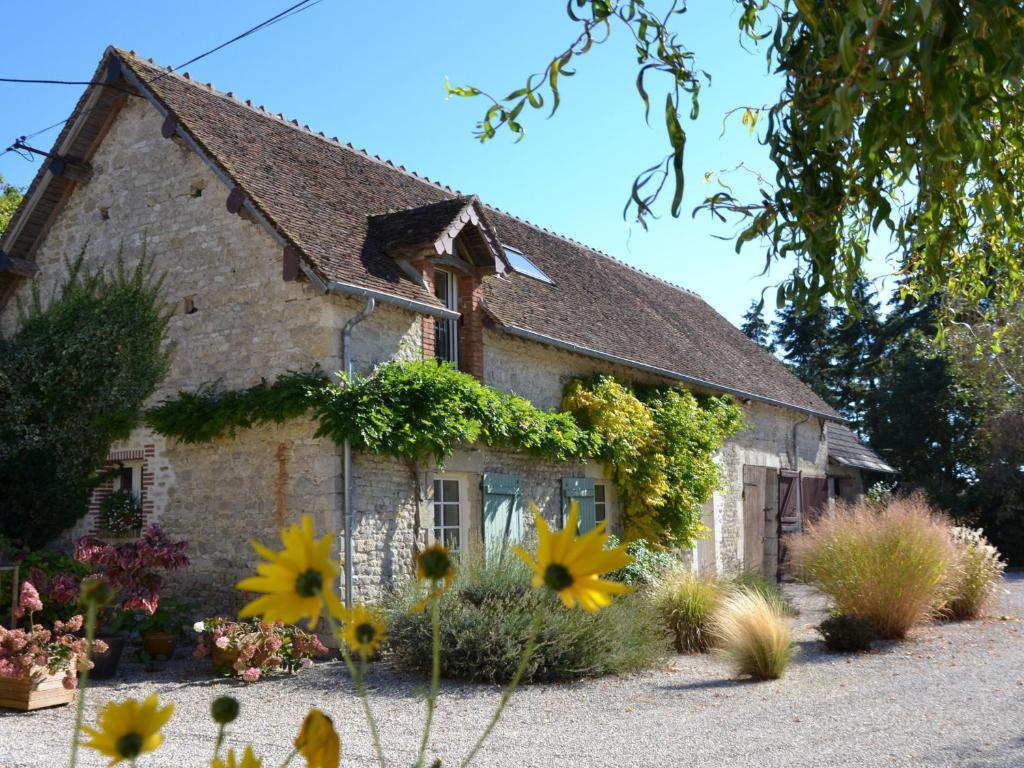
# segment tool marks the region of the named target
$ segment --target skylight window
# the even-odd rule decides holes
[[[508,245],[503,246],[505,255],[510,264],[512,271],[548,284],[554,285],[554,281],[532,262],[520,251]]]

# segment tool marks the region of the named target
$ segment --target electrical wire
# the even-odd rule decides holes
[[[260,31],[314,7],[324,0],[301,0],[295,4],[224,42],[202,53],[175,67],[169,69],[144,83],[151,84],[174,72],[176,72]],[[23,84],[86,85],[86,86],[101,85],[127,91],[119,86],[99,81],[76,81],[53,79],[0,78],[0,83]],[[66,124],[70,117],[31,133],[18,137],[17,141],[24,142]],[[16,145],[12,145],[0,152],[0,158],[10,151],[25,157],[17,149]],[[29,156],[26,160],[32,160]]]

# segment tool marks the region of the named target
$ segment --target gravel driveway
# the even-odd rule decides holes
[[[799,648],[785,680],[758,684],[731,679],[730,670],[714,657],[674,657],[666,667],[644,675],[524,689],[517,696],[475,765],[512,767],[745,766],[798,768],[804,766],[1024,766],[1024,573],[1010,576],[995,612],[1010,618],[922,627],[909,642],[851,658],[824,654],[811,628],[822,617],[825,601],[808,587],[787,587],[802,612],[796,621]],[[342,735],[344,766],[372,766],[372,752],[359,709],[340,663],[324,663],[298,676],[247,686],[227,680],[209,680],[201,664],[182,658],[159,673],[144,673],[139,665],[123,664],[123,677],[91,690],[86,721],[93,721],[98,703],[155,692],[177,707],[166,742],[159,752],[140,760],[140,766],[206,766],[215,731],[207,713],[208,701],[229,692],[242,701],[242,715],[231,731],[232,743],[252,743],[268,767],[281,762],[308,706],[318,705],[332,716]],[[65,766],[73,711],[67,707],[28,714],[0,711],[0,766]],[[369,680],[390,764],[407,767],[413,762],[422,720],[421,681],[378,667]],[[497,702],[498,688],[446,683],[440,698],[432,746],[447,766],[456,765],[483,728]],[[93,753],[85,752],[81,765],[104,765]]]

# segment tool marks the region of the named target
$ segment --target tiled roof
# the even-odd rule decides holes
[[[420,208],[403,223],[422,231],[431,230],[464,200],[453,190],[257,107],[114,48],[107,53],[120,57],[133,77],[177,123],[285,241],[296,247],[320,280],[342,282],[435,307],[441,303],[388,256],[379,236],[368,236],[371,217]],[[553,286],[516,274],[486,278],[484,304],[497,326],[585,353],[623,361],[700,385],[837,418],[837,414],[775,358],[751,342],[696,294],[668,283],[578,243],[492,208],[486,208],[487,220],[503,243],[516,247],[555,281]]]
[[[844,425],[835,423],[828,423],[826,430],[829,460],[843,466],[891,474],[897,471],[887,463],[874,451],[860,441],[854,432]]]

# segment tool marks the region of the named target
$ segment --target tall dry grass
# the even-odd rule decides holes
[[[653,590],[652,603],[667,626],[672,631],[676,650],[680,653],[695,653],[708,651],[714,641],[711,632],[712,616],[722,597],[722,591],[714,576],[697,576],[687,571],[677,570],[664,575]]]
[[[794,564],[832,600],[839,611],[870,622],[882,638],[902,638],[914,624],[933,616],[946,600],[947,571],[957,560],[948,520],[933,510],[921,495],[892,499],[880,504],[865,501],[855,504],[838,504],[833,514],[809,524],[805,532],[790,541]]]
[[[951,532],[952,540],[957,553],[957,560],[951,568],[947,581],[947,601],[941,611],[946,618],[959,621],[975,619],[984,614],[989,605],[1002,578],[1006,566],[997,549],[987,540],[982,531],[965,527],[954,527]]]
[[[712,631],[720,653],[732,663],[738,673],[748,675],[759,680],[777,679],[782,676],[793,654],[793,645],[791,621],[783,613],[783,608],[777,601],[769,599],[757,592],[740,589],[727,596],[715,612]]]

